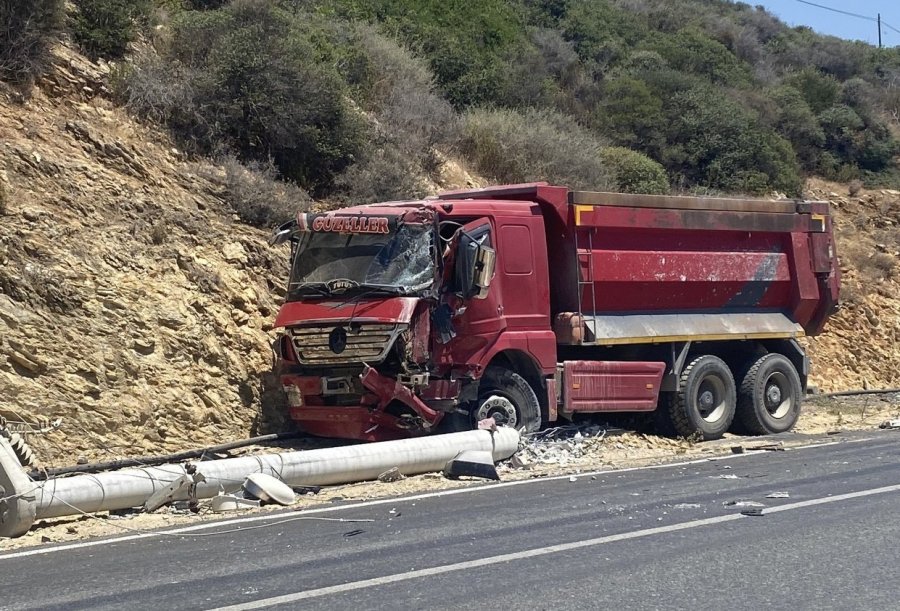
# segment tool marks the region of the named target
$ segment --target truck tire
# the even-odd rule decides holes
[[[492,368],[487,370],[480,384],[478,400],[471,413],[473,425],[484,418],[493,417],[498,425],[510,426],[526,433],[536,432],[541,425],[540,407],[536,394],[526,380],[518,374],[509,370],[500,368]]]
[[[704,440],[718,439],[726,432],[734,419],[736,406],[736,389],[732,374],[726,363],[716,356],[704,355],[692,360],[684,369],[680,377],[678,387],[670,404],[670,420],[676,434],[685,437],[700,434]]]
[[[771,353],[756,360],[743,377],[738,394],[736,417],[746,431],[752,434],[771,434],[789,431],[796,423],[801,412],[802,388],[799,376],[791,361],[781,354]]]

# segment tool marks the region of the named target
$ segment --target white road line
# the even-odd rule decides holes
[[[611,543],[707,526],[743,519],[742,514],[730,514],[722,516],[645,529],[562,544],[548,546],[428,568],[309,590],[218,608],[212,611],[246,611],[294,602],[415,579],[524,559],[564,552]],[[763,510],[763,515],[778,512],[886,493],[900,491],[900,484],[793,503]]]
[[[158,531],[170,534],[185,534],[239,524],[245,524],[269,520],[274,521],[283,519],[287,516],[319,514],[389,504],[428,499],[467,493],[489,491],[501,488],[570,479],[571,474],[486,484],[448,490],[398,497],[390,497],[368,501],[301,510],[288,513],[280,512],[207,522],[200,524]],[[155,532],[142,533],[60,545],[51,547],[42,547],[4,554],[0,554],[0,561],[11,559],[59,552],[124,542],[160,536]],[[711,461],[732,460],[754,456],[754,452],[707,457],[686,461],[620,469],[611,469],[585,472],[577,474],[577,478],[680,467],[706,463]],[[866,437],[861,439],[837,441],[787,448],[791,451],[804,450],[869,440],[873,438]]]

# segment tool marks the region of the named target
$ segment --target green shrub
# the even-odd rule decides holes
[[[222,8],[229,0],[186,0],[186,3],[189,8],[196,10],[206,10]]]
[[[599,156],[604,143],[569,117],[547,111],[529,109],[524,111],[475,109],[464,115],[463,135],[460,145],[462,151],[482,175],[499,182],[512,183],[543,180],[581,189],[606,190],[614,188],[615,182]]]
[[[173,19],[171,41],[162,50],[162,63],[151,58],[134,63],[132,74],[125,76],[121,95],[138,113],[164,118],[187,149],[208,154],[231,152],[244,162],[273,162],[281,176],[319,194],[327,192],[334,177],[357,158],[367,133],[358,113],[349,106],[346,84],[339,78],[334,63],[334,53],[320,20],[309,14],[285,10],[264,0],[237,0],[220,10],[184,12]]]
[[[93,57],[120,57],[125,53],[127,46],[134,38],[138,30],[138,21],[147,19],[153,7],[152,0],[76,0],[77,11],[72,24],[72,33],[75,40],[87,54]]]
[[[607,0],[573,0],[568,6],[560,25],[566,38],[572,42],[579,56],[584,62],[600,70],[604,70],[623,59],[633,47],[651,33],[634,14],[616,8]]]
[[[798,164],[793,150],[788,142],[756,121],[754,117],[732,100],[716,95],[708,88],[696,88],[675,95],[667,112],[668,143],[664,151],[663,164],[686,184],[702,185],[717,190],[753,193],[762,193],[774,188],[790,195],[798,195],[801,187]]]
[[[362,160],[352,165],[336,178],[334,187],[339,199],[347,203],[362,203],[417,198],[427,195],[423,177],[422,166],[397,144],[389,140],[373,147]]]
[[[664,126],[663,99],[643,81],[629,76],[609,80],[603,91],[603,97],[594,110],[592,123],[600,128],[603,132],[612,136],[616,142],[627,147],[636,148],[640,147],[646,150],[662,147],[664,139],[663,130]]]
[[[770,96],[775,105],[776,111],[776,117],[775,126],[779,133],[789,140],[793,146],[804,168],[812,169],[816,167],[818,157],[825,140],[825,134],[818,120],[804,99],[802,95],[795,87],[784,86],[771,91]]]
[[[278,180],[278,174],[273,164],[255,162],[245,165],[233,157],[225,157],[222,162],[225,171],[224,190],[224,199],[244,223],[263,228],[271,228],[292,218],[300,211],[308,210],[311,201],[306,192],[292,183]]]
[[[49,49],[62,27],[64,19],[63,0],[0,0],[0,79],[17,84],[30,85],[43,71],[49,61]]]
[[[750,80],[750,72],[747,66],[736,57],[727,47],[698,30],[691,28],[680,31],[673,35],[658,35],[648,39],[647,46],[657,52],[674,69],[703,77],[715,83],[729,85],[747,84]]]
[[[814,113],[818,114],[830,107],[837,101],[840,88],[840,84],[833,76],[825,74],[813,68],[805,68],[785,79],[787,83],[798,90]]]
[[[381,150],[383,141],[390,140],[391,156],[401,154],[417,167],[417,173],[434,171],[435,167],[434,146],[448,147],[457,138],[459,123],[457,114],[446,100],[436,91],[436,83],[427,63],[369,24],[356,24],[344,42],[344,75],[350,85],[354,100],[376,118],[380,134],[371,148],[376,152],[373,157],[383,157]]]
[[[657,162],[642,154],[623,147],[605,147],[600,150],[600,158],[612,176],[617,191],[630,193],[659,194],[667,193],[669,189],[668,179],[664,168]]]
[[[334,12],[345,17],[382,24],[386,31],[392,32],[407,46],[418,50],[427,60],[445,97],[457,109],[485,103],[502,103],[499,97],[504,88],[509,66],[506,58],[522,55],[517,51],[530,45],[525,34],[523,11],[516,4],[503,0],[481,0],[477,2],[448,2],[444,0],[320,0],[323,12]]]

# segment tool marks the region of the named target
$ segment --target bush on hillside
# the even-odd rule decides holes
[[[64,19],[64,0],[0,0],[0,79],[17,84],[29,85],[42,73],[49,61],[49,49],[62,27]]]
[[[834,77],[823,73],[813,68],[805,68],[785,79],[786,84],[791,85],[799,91],[810,108],[817,114],[834,105],[838,98],[840,90],[840,85]]]
[[[273,162],[281,176],[319,194],[327,192],[335,175],[351,164],[358,156],[366,136],[364,126],[347,101],[347,87],[336,72],[326,30],[313,15],[286,10],[264,0],[236,0],[221,10],[183,12],[173,20],[171,40],[161,51],[164,63],[136,62],[133,74],[126,78],[122,94],[141,113],[163,117],[186,148],[203,153],[232,153],[243,162]]]
[[[277,171],[272,163],[251,162],[245,166],[233,157],[227,157],[222,160],[222,165],[225,171],[224,188],[224,199],[244,223],[262,228],[271,228],[292,218],[299,212],[307,210],[311,202],[307,193],[292,183],[279,180]]]
[[[544,180],[580,189],[609,190],[615,187],[614,179],[603,163],[600,153],[604,145],[597,137],[565,115],[530,109],[524,111],[475,109],[465,115],[462,139],[460,145],[463,154],[474,163],[479,173],[497,182],[512,183]]]
[[[498,99],[505,105],[513,107],[536,107],[559,108],[573,105],[571,91],[582,88],[589,78],[582,66],[571,42],[565,40],[559,32],[544,27],[529,31],[530,46],[515,50],[516,56],[504,58],[508,66],[507,75]]]
[[[139,22],[148,18],[153,6],[152,0],[76,0],[77,11],[72,22],[72,33],[75,40],[87,54],[93,57],[105,57],[110,58],[121,57],[125,52],[129,43],[135,38],[138,30]]]
[[[181,63],[168,61],[161,57],[153,49],[142,49],[132,57],[130,62],[117,64],[111,71],[110,82],[113,93],[124,106],[134,113],[161,124],[170,124],[193,104],[195,75]]]
[[[574,0],[567,5],[564,16],[561,21],[560,26],[566,38],[572,42],[579,56],[590,68],[603,71],[622,60],[637,44],[650,34],[650,30],[632,13],[615,8],[607,0]]]
[[[334,186],[338,199],[349,204],[354,204],[417,198],[423,197],[427,194],[422,177],[422,169],[401,146],[390,140],[386,140],[368,151],[363,159],[351,166],[336,178]]]
[[[659,163],[640,153],[621,147],[605,147],[600,150],[600,158],[612,176],[616,191],[630,193],[653,194],[663,194],[669,192],[669,184],[665,170]]]
[[[820,152],[825,140],[825,134],[817,118],[799,91],[791,86],[784,86],[774,90],[769,94],[775,105],[775,126],[778,131],[791,142],[803,167],[812,170],[816,168]]]
[[[740,61],[727,47],[698,30],[690,28],[680,31],[673,35],[651,37],[647,43],[649,48],[659,53],[669,66],[677,70],[700,76],[714,83],[731,86],[750,83],[750,71],[747,65]]]
[[[444,0],[319,0],[319,4],[351,20],[360,20],[383,23],[386,31],[393,32],[407,46],[418,50],[428,62],[446,99],[457,109],[481,104],[502,103],[499,93],[503,92],[509,66],[505,58],[521,56],[520,50],[528,46],[522,12],[518,6],[505,0],[481,0],[477,2],[448,2]]]
[[[705,88],[696,88],[675,95],[668,111],[668,144],[664,150],[665,162],[685,183],[726,191],[762,194],[770,190],[776,190],[792,195],[799,195],[801,188],[799,169],[794,152],[789,143],[757,122],[753,116],[732,100],[717,96]]]
[[[435,146],[447,147],[456,140],[459,126],[458,116],[448,102],[441,97],[437,90],[435,80],[426,62],[368,24],[357,24],[343,42],[344,74],[350,85],[354,101],[374,116],[381,134],[378,140],[390,139],[391,158],[401,153],[406,159],[401,165],[413,164],[417,173],[431,173],[436,169]],[[371,147],[375,157],[384,158],[381,143],[377,142]]]

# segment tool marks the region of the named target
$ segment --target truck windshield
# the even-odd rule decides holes
[[[433,227],[421,224],[403,224],[397,230],[387,234],[359,233],[310,232],[302,234],[292,266],[289,293],[296,295],[307,294],[328,295],[331,291],[328,285],[336,281],[348,281],[340,283],[343,290],[358,287],[406,295],[418,293],[432,285],[434,277]]]

